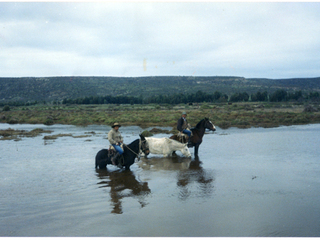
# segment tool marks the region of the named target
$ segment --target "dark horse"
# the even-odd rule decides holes
[[[141,135],[139,135],[141,139],[137,139],[128,145],[124,145],[124,152],[121,156],[116,159],[116,165],[120,166],[119,165],[119,161],[123,159],[123,163],[121,163],[122,167],[124,166],[126,170],[129,170],[131,165],[133,164],[136,157],[139,157],[139,153],[141,149],[147,156],[149,153],[149,149],[148,144],[145,138]],[[112,164],[111,159],[112,155],[111,157],[108,149],[101,149],[97,154],[95,158],[95,167],[96,169],[99,165],[99,169],[107,168],[106,167],[107,164]]]
[[[205,129],[208,129],[212,131],[215,131],[216,129],[214,125],[212,123],[208,118],[204,118],[193,128],[191,129],[192,133],[191,140],[192,145],[188,146],[189,147],[194,147],[194,152],[195,156],[197,156],[199,147],[202,142],[202,139],[204,135],[205,131]],[[185,142],[184,140],[176,135],[174,135],[169,138],[176,140],[180,142]]]

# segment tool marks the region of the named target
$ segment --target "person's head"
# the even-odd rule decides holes
[[[186,118],[187,114],[185,111],[183,112],[182,113],[182,117],[185,118]]]
[[[113,128],[117,131],[121,126],[119,123],[115,122],[112,126],[112,128]]]

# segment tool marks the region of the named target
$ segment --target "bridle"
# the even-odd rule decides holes
[[[206,130],[206,128],[212,131],[215,131],[215,127],[213,123],[208,119],[203,119],[204,121],[203,126]],[[196,127],[193,128],[193,130],[198,130],[198,131],[202,129],[200,128],[196,126]],[[212,129],[207,127],[208,122],[212,127]]]
[[[215,131],[215,127],[213,123],[208,119],[207,118],[204,126],[206,126],[204,127],[212,131]],[[209,123],[212,127],[213,128],[208,128],[206,125]]]
[[[139,145],[139,157],[140,157],[140,150],[145,153],[146,150],[150,150],[149,149],[148,145],[147,140],[143,140],[143,142],[140,138]],[[139,161],[140,158],[138,158]],[[142,150],[141,148],[142,146]]]

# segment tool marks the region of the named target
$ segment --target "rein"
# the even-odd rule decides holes
[[[128,147],[128,145],[124,144],[129,150],[137,156],[138,160],[140,160],[140,149],[142,145],[142,142],[140,138],[139,143],[139,153],[134,152],[131,148]],[[142,141],[144,142],[147,140]]]

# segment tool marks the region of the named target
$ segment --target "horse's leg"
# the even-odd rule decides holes
[[[102,163],[99,165],[99,169],[105,169],[107,164],[108,163]]]
[[[106,156],[102,159],[101,160],[99,164],[99,169],[103,169],[107,168],[108,160],[108,156]]]
[[[195,144],[194,151],[194,155],[197,156],[198,156],[198,154],[199,144],[197,144],[196,146]]]
[[[96,163],[95,167],[96,169],[99,165],[99,169],[105,169],[107,164],[107,160],[105,159],[98,159],[100,160],[96,160]]]

